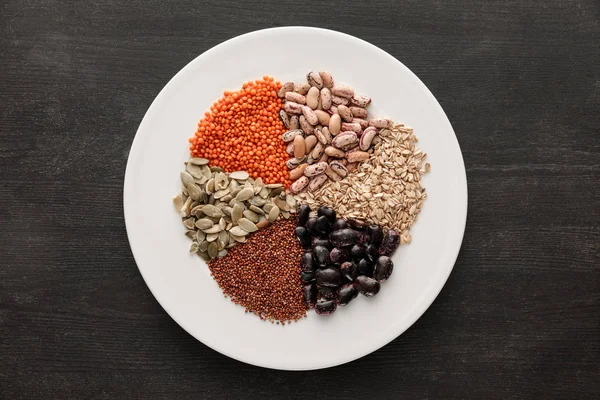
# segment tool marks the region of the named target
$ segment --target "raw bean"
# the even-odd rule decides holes
[[[305,157],[304,157],[300,159],[294,158],[290,158],[286,163],[287,168],[291,170],[297,167],[305,161]]]
[[[337,96],[332,95],[331,100],[332,100],[332,104],[337,106],[340,105],[347,105],[349,104],[349,100],[345,98]]]
[[[312,158],[316,161],[316,160],[320,159],[324,152],[325,147],[324,146],[323,144],[319,143],[317,143],[314,148],[311,154]]]
[[[314,127],[309,123],[304,115],[301,115],[299,118],[300,125],[303,132],[304,131],[307,135],[311,135],[314,134]]]
[[[286,148],[286,151],[288,155],[293,156],[294,154],[294,142],[292,141],[293,142],[289,142]]]
[[[326,175],[335,182],[342,180],[343,178],[334,171],[333,170],[330,166],[328,166],[325,172]]]
[[[317,137],[313,135],[312,135],[305,138],[305,149],[306,155],[310,154],[318,141]]]
[[[302,105],[294,102],[290,102],[288,101],[283,106],[286,113],[291,114],[295,114],[299,115],[302,114]]]
[[[271,222],[267,220],[264,220],[257,223],[256,226],[258,229],[262,229],[267,227],[271,225]]]
[[[324,110],[329,110],[332,104],[331,98],[331,94],[330,90],[326,87],[324,87],[320,92],[320,99],[321,105]]]
[[[347,159],[343,158],[343,159],[338,160],[342,165],[346,166],[348,164]]]
[[[341,126],[342,131],[352,131],[358,134],[359,133],[363,132],[362,131],[361,125],[359,123],[343,122]]]
[[[329,158],[330,157],[326,154],[323,154],[319,160],[317,161],[320,162],[328,162]]]
[[[320,124],[326,126],[329,124],[330,119],[330,115],[326,112],[322,110],[315,110],[315,115],[316,113],[319,123]]]
[[[326,174],[322,174],[316,176],[311,179],[308,185],[308,189],[311,191],[315,191],[319,188],[326,182],[328,178]]]
[[[302,113],[306,119],[311,125],[315,125],[318,123],[318,119],[315,113],[311,108],[307,106],[303,106],[302,109]]]
[[[340,133],[341,129],[341,118],[339,114],[335,114],[331,116],[329,123],[329,130],[331,134],[335,136],[336,135]]]
[[[319,129],[315,130],[315,135],[321,144],[322,143],[323,145],[327,145],[331,144],[332,139],[330,134],[328,128],[324,128],[320,130]]]
[[[299,124],[299,120],[298,116],[294,115],[293,115],[289,117],[289,125],[288,129],[291,130],[299,129],[300,125]]]
[[[332,105],[329,109],[325,110],[331,115],[338,114],[338,111],[337,106]]]
[[[304,163],[306,164],[302,164],[290,171],[290,179],[294,181],[298,179],[300,177],[304,175],[304,171],[308,166],[308,164]]]
[[[345,151],[350,149],[355,146],[358,142],[358,138],[355,132],[344,132],[334,137],[331,144],[335,147]]]
[[[368,114],[368,111],[364,108],[355,106],[351,106],[350,109],[354,117],[359,118],[367,118]]]
[[[311,152],[311,154],[307,156],[307,161],[306,159],[307,164],[311,165],[317,161],[318,161],[318,158],[314,158]]]
[[[332,95],[350,99],[354,96],[354,90],[352,87],[345,85],[337,85],[332,87],[331,91]]]
[[[311,177],[324,173],[327,168],[328,164],[324,162],[320,162],[315,164],[314,164],[307,167],[304,171],[304,175],[308,177]]]
[[[292,130],[285,132],[282,136],[283,141],[287,143],[293,141],[296,136],[303,136],[303,134],[302,130],[298,129],[294,129],[296,130]]]
[[[320,91],[315,87],[311,87],[309,90],[307,95],[305,104],[313,110],[317,108],[318,104],[319,95]]]
[[[304,105],[307,101],[307,98],[301,94],[290,91],[285,94],[285,98],[288,102],[289,101]]]
[[[351,99],[351,103],[359,107],[367,107],[371,102],[371,98],[367,96],[360,96],[356,95]]]
[[[279,90],[277,94],[279,98],[284,98],[286,93],[291,91],[294,90],[294,83],[292,82],[286,82]]]
[[[325,71],[321,71],[320,73],[319,71],[319,76],[320,76],[323,82],[324,87],[327,88],[332,88],[334,85],[334,81],[331,74],[329,72]]]
[[[329,155],[330,157],[339,158],[344,158],[346,154],[345,153],[345,152],[332,146],[329,146],[325,148],[325,154]]]
[[[333,172],[343,178],[347,176],[348,172],[347,168],[340,162],[338,161],[332,161],[329,166]]]
[[[304,157],[305,155],[306,146],[304,137],[300,135],[296,136],[295,136],[293,144],[294,144],[294,154],[295,158],[300,159]]]
[[[348,171],[349,172],[354,172],[358,167],[358,163],[348,163],[347,165],[346,163],[346,167]]]
[[[345,122],[349,122],[352,121],[353,117],[353,116],[350,110],[347,106],[343,105],[339,105],[338,108],[338,113]]]
[[[319,89],[323,88],[323,82],[321,78],[318,73],[310,71],[307,75],[307,81],[310,85]]]
[[[377,128],[373,127],[368,127],[363,133],[363,134],[360,139],[359,146],[361,150],[366,151],[371,147],[371,142],[372,144],[373,139],[377,134],[378,133]]]
[[[285,110],[280,110],[278,114],[286,129],[290,129],[290,119]]]
[[[352,123],[358,123],[364,131],[369,125],[369,121],[365,120],[366,119],[357,118],[353,118]]]
[[[309,184],[309,180],[306,176],[302,176],[294,182],[292,184],[290,187],[291,191],[295,193],[299,193],[303,191],[308,185]]]
[[[369,125],[378,128],[386,128],[390,125],[390,120],[391,119],[378,117],[379,118],[373,118],[369,121]]]
[[[294,88],[294,91],[302,95],[306,95],[308,92],[311,86],[307,83],[302,83],[300,84],[296,84]]]
[[[348,162],[352,163],[357,162],[361,162],[366,161],[369,157],[369,153],[362,151],[355,151],[353,152],[348,154],[347,156]]]

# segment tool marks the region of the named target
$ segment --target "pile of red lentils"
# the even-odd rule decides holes
[[[223,291],[225,295],[230,297],[233,302],[246,308],[246,312],[251,312],[263,319],[276,323],[285,324],[305,317],[307,308],[303,298],[303,285],[301,279],[301,268],[298,261],[303,254],[303,250],[295,236],[296,221],[294,217],[288,220],[280,219],[267,228],[260,230],[251,235],[243,246],[233,247],[226,257],[216,259],[208,263],[212,275]]]

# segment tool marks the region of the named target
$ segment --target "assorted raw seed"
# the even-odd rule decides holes
[[[227,255],[227,251],[239,243],[244,243],[248,235],[267,226],[278,219],[280,215],[289,218],[296,208],[296,199],[283,191],[283,184],[264,184],[262,178],[252,179],[246,171],[235,171],[228,174],[218,167],[209,167],[205,158],[191,158],[186,165],[186,171],[181,172],[182,192],[173,198],[174,206],[179,213],[187,230],[185,234],[192,239],[189,253],[196,253],[206,261]],[[285,203],[283,208],[278,206]]]
[[[228,91],[206,112],[190,142],[190,157],[180,175],[183,190],[172,200],[191,241],[189,251],[206,261],[213,277],[226,296],[260,318],[282,325],[304,318],[307,309],[314,308],[317,314],[327,315],[348,304],[360,294],[369,297],[377,295],[383,282],[391,277],[394,267],[391,257],[399,246],[411,242],[410,229],[416,220],[427,196],[420,178],[431,169],[425,154],[416,145],[417,139],[413,130],[386,118],[369,115],[371,98],[358,93],[349,85],[336,82],[328,71],[310,71],[302,82],[279,83],[269,76],[245,83],[239,91]]]

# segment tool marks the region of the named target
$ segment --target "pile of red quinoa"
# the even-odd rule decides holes
[[[246,312],[251,312],[263,319],[283,324],[301,319],[306,316],[306,307],[303,296],[300,261],[303,251],[294,233],[296,226],[295,217],[288,220],[280,219],[267,228],[259,230],[250,236],[245,244],[241,246],[233,247],[225,257],[213,260],[208,264],[212,275],[223,291],[225,295],[230,297],[233,302],[246,308]]]

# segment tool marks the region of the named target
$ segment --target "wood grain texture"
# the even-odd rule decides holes
[[[0,5],[0,399],[272,399],[364,399],[527,399],[600,399],[600,53],[600,3],[596,0],[495,1],[451,0],[331,2],[277,0],[263,1],[109,1],[3,0]],[[469,184],[469,215],[463,246],[452,276],[432,306],[414,326],[383,349],[350,364],[322,371],[293,373],[251,367],[222,356],[193,339],[165,314],[145,285],[132,258],[125,232],[122,208],[122,185],[128,150],[145,111],[165,83],[192,58],[224,40],[252,30],[283,25],[314,25],[342,31],[369,41],[401,60],[431,89],[449,117],[463,150]]]

